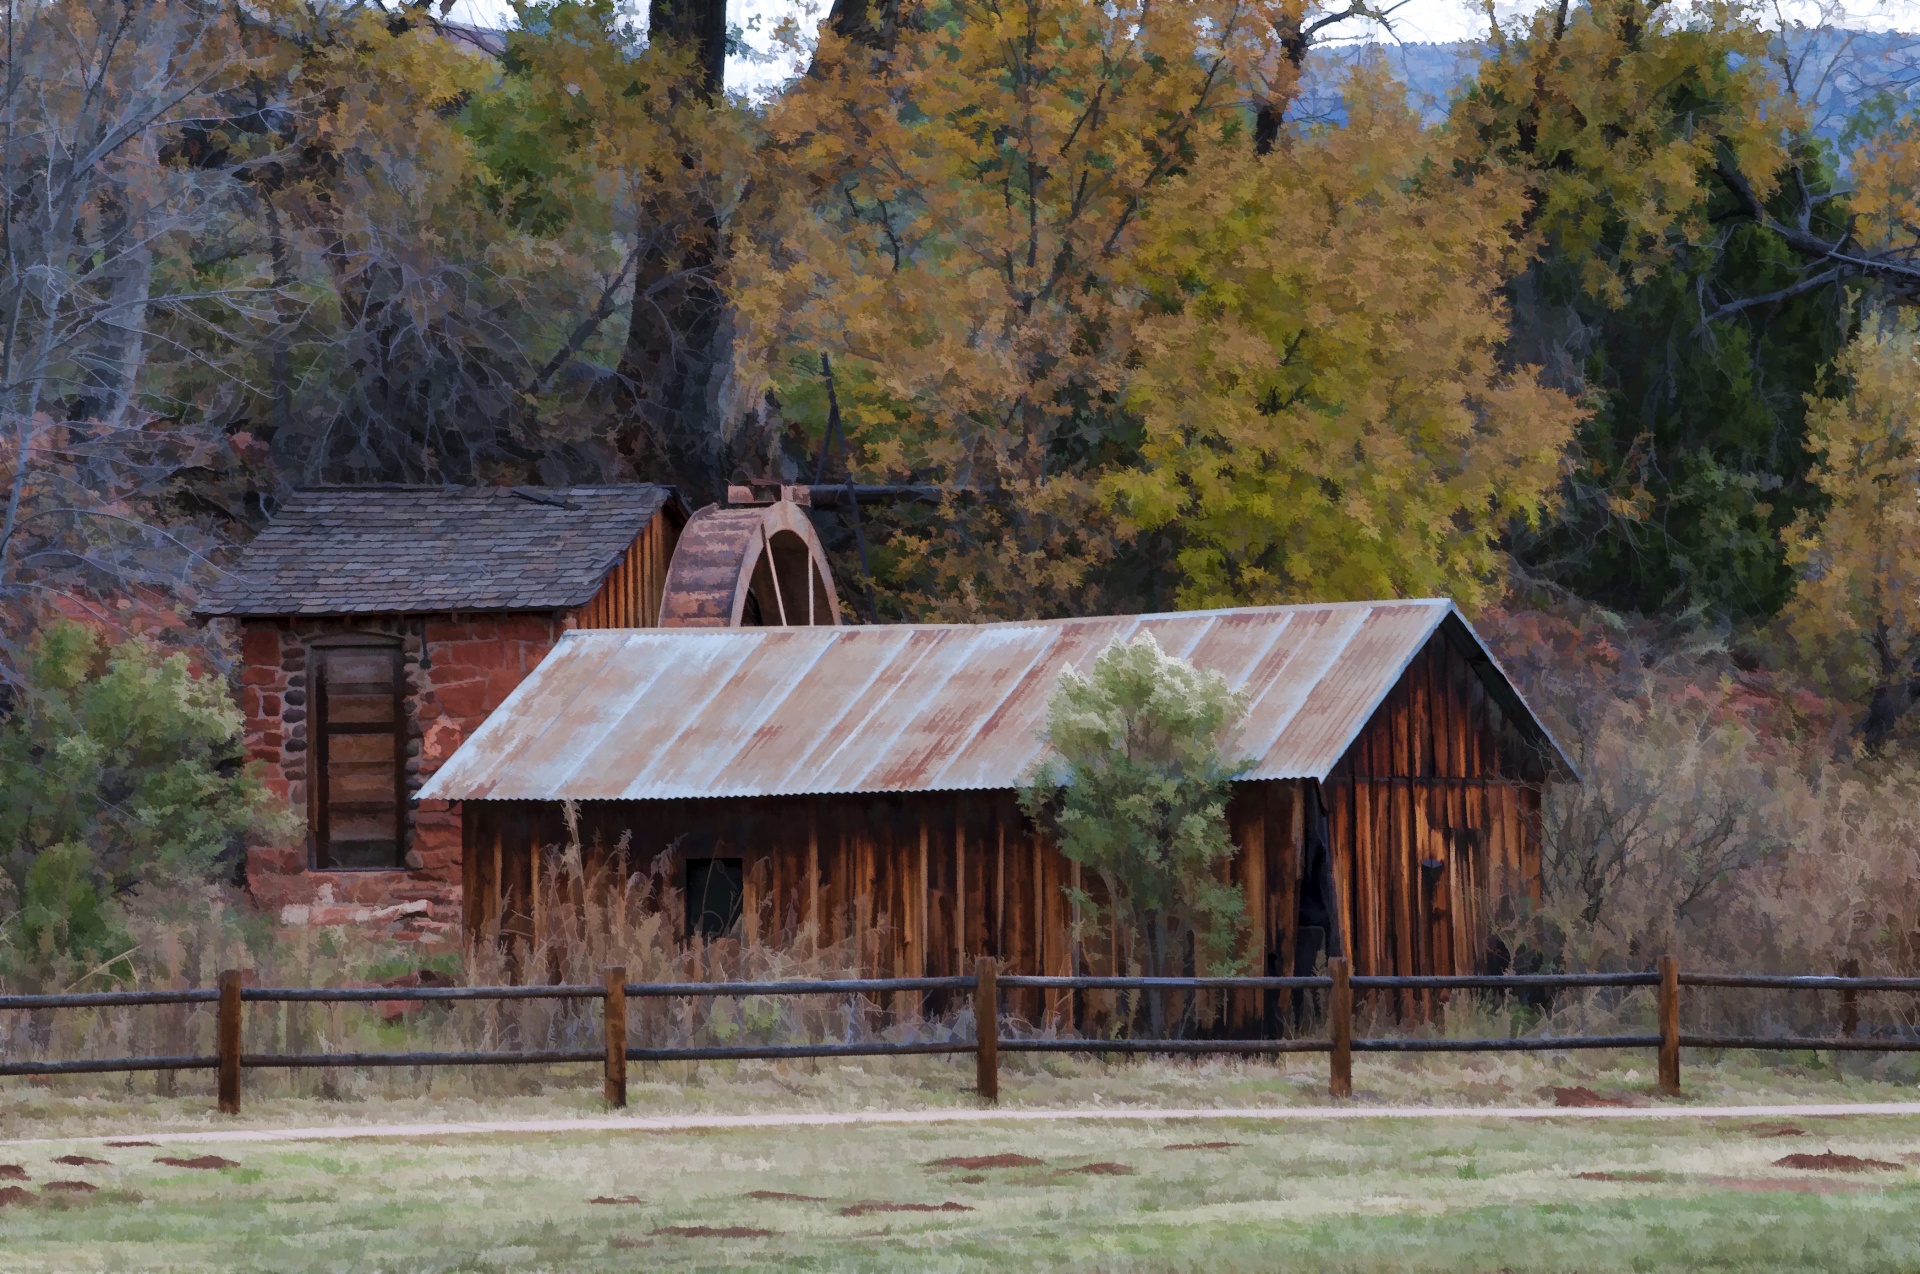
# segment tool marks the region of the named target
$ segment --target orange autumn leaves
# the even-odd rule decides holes
[[[1520,185],[1498,176],[1452,177],[1445,133],[1423,128],[1385,77],[1356,77],[1347,122],[1254,154],[1246,103],[1276,90],[1275,34],[1298,6],[1214,0],[1183,6],[1035,2],[1021,7],[954,4],[877,60],[827,44],[819,72],[774,106],[768,125],[778,162],[766,188],[814,195],[769,212],[776,231],[735,260],[740,308],[776,386],[801,351],[834,355],[862,475],[939,480],[971,493],[932,516],[898,520],[879,568],[900,612],[956,618],[1063,613],[1154,602],[1194,605],[1433,593],[1477,601],[1500,574],[1496,538],[1510,518],[1538,515],[1579,412],[1572,401],[1498,360],[1507,320],[1499,290],[1524,261]]]

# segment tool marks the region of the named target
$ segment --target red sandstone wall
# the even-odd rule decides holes
[[[307,642],[317,637],[348,632],[377,633],[402,638],[407,683],[408,785],[414,792],[538,664],[573,617],[528,614],[351,619],[242,620],[242,698],[248,755],[259,764],[264,782],[304,817],[307,809]],[[258,902],[277,911],[285,924],[377,924],[403,940],[458,943],[461,919],[461,815],[455,803],[415,801],[410,811],[408,869],[387,871],[313,871],[310,845],[252,846],[248,858],[248,887]]]

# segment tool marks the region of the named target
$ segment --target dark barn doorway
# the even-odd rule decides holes
[[[685,895],[687,937],[708,940],[724,937],[732,931],[741,918],[744,894],[743,858],[709,858],[687,860]]]

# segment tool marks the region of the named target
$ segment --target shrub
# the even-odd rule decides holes
[[[1161,651],[1151,634],[1143,632],[1129,643],[1114,642],[1096,659],[1090,677],[1067,671],[1052,694],[1045,731],[1054,759],[1043,765],[1021,793],[1027,812],[1055,829],[1063,854],[1092,872],[1103,887],[1103,899],[1081,890],[1073,898],[1085,919],[1101,913],[1115,922],[1116,940],[1133,943],[1148,976],[1172,976],[1198,967],[1212,973],[1232,973],[1245,908],[1238,887],[1223,882],[1221,868],[1235,850],[1224,818],[1230,783],[1240,770],[1222,752],[1245,707],[1219,674],[1201,671]],[[1148,996],[1148,1013],[1155,1034],[1165,1032],[1161,997]]]
[[[205,879],[248,830],[266,831],[273,816],[264,788],[244,769],[240,745],[241,718],[220,678],[194,674],[183,654],[165,656],[141,640],[106,646],[92,630],[70,622],[47,627],[32,644],[0,726],[0,870],[12,911],[2,931],[17,960],[100,959],[113,955],[122,941],[113,917],[113,900],[140,885]]]

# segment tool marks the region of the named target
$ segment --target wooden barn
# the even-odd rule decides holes
[[[1356,972],[1475,972],[1485,967],[1493,909],[1539,893],[1541,787],[1571,768],[1452,603],[1427,600],[1257,608],[1143,616],[1000,624],[573,632],[433,777],[421,797],[462,803],[467,930],[537,936],[532,884],[541,854],[566,840],[562,802],[574,802],[581,842],[591,854],[625,842],[636,866],[667,853],[685,899],[684,930],[712,935],[741,924],[749,941],[812,918],[831,940],[859,943],[861,966],[880,976],[963,973],[976,955],[994,955],[1015,973],[1106,972],[1094,943],[1076,952],[1066,890],[1078,871],[1022,817],[1015,792],[1042,757],[1039,733],[1049,692],[1063,668],[1087,666],[1109,643],[1148,629],[1166,650],[1224,674],[1249,702],[1236,749],[1252,763],[1232,798],[1233,877],[1246,891],[1250,966],[1276,973],[1308,970],[1322,954],[1350,954]]]

